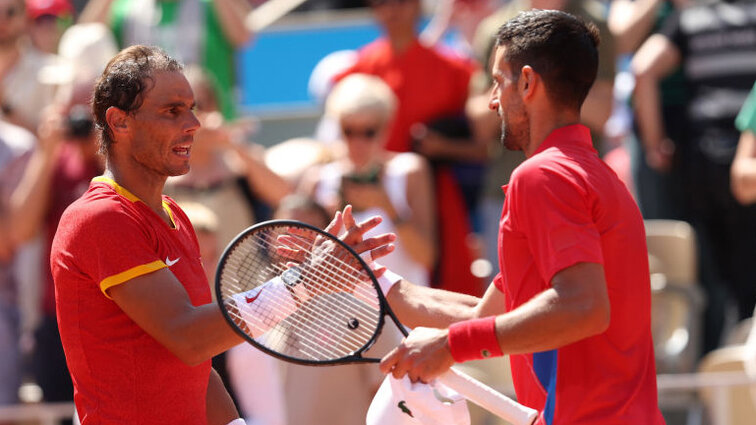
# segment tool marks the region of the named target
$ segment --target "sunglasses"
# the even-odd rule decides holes
[[[345,138],[350,139],[358,138],[367,139],[372,139],[376,137],[379,131],[377,127],[358,128],[348,127],[342,127],[342,132]]]

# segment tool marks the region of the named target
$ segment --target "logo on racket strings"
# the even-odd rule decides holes
[[[254,296],[245,295],[245,300],[248,304],[252,303],[259,297],[262,292],[262,288],[261,290],[257,292]]]

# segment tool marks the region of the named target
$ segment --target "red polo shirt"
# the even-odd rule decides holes
[[[93,180],[88,191],[64,211],[52,245],[51,266],[55,289],[58,323],[67,363],[74,383],[74,399],[82,425],[93,424],[206,424],[206,394],[211,365],[209,360],[197,366],[186,365],[127,316],[108,295],[108,290],[116,285],[127,284],[133,278],[168,267],[185,288],[193,305],[197,306],[211,302],[210,289],[201,264],[198,244],[190,221],[179,207],[168,197],[163,198],[163,207],[170,214],[173,226],[169,225],[138,198],[111,180],[99,176]]]
[[[589,129],[581,125],[571,125],[554,130],[542,143],[536,152],[513,172],[510,184],[504,187],[506,195],[499,231],[499,259],[502,272],[495,280],[496,287],[505,293],[508,312],[516,308],[551,286],[551,280],[557,272],[581,262],[599,263],[604,266],[611,308],[611,324],[604,333],[546,352],[511,356],[512,373],[519,402],[542,412],[538,424],[664,424],[658,408],[655,365],[650,323],[650,287],[644,225],[636,204],[624,185],[610,168],[603,163],[592,146]]]

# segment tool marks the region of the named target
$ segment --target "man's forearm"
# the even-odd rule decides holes
[[[409,282],[402,280],[393,287],[387,295],[388,302],[402,324],[412,328],[420,326],[426,327],[445,328],[453,323],[475,317],[480,300],[479,298],[463,294],[415,285]]]
[[[209,378],[206,397],[206,413],[208,425],[226,425],[235,419],[239,418],[239,414],[230,395],[224,385],[221,378],[215,370],[211,368],[211,373]]]

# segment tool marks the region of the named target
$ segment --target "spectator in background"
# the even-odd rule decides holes
[[[32,373],[43,394],[43,400],[50,402],[73,401],[73,387],[67,367],[58,329],[55,306],[55,293],[49,262],[52,241],[64,210],[87,190],[91,179],[101,174],[104,169],[103,158],[99,156],[90,103],[95,78],[104,68],[107,60],[118,51],[111,34],[101,24],[86,24],[69,27],[61,38],[60,48],[62,55],[58,64],[42,70],[60,85],[55,103],[46,109],[39,130],[39,141],[18,189],[18,199],[23,199],[24,220],[17,225],[17,230],[29,239],[40,232],[43,236],[41,291],[42,295],[41,320],[35,330]]]
[[[0,406],[17,403],[18,399],[18,390],[21,383],[22,366],[19,340],[20,335],[18,303],[16,297],[16,279],[14,267],[14,255],[22,239],[15,231],[23,211],[12,203],[13,194],[22,176],[35,144],[35,137],[27,130],[4,121],[0,116]]]
[[[756,85],[755,83],[746,101],[740,111],[735,122],[736,127],[741,133],[736,152],[731,168],[731,186],[733,194],[738,201],[744,205],[748,205],[756,203]]]
[[[383,259],[382,263],[398,273],[411,275],[421,284],[430,284],[430,272],[436,261],[436,219],[431,172],[427,161],[419,155],[410,152],[394,153],[384,147],[396,106],[396,99],[389,87],[378,77],[362,74],[352,74],[341,80],[333,89],[326,103],[326,112],[339,124],[341,136],[346,147],[346,154],[342,158],[314,169],[303,177],[300,190],[325,207],[332,214],[349,204],[353,205],[353,213],[358,222],[377,214],[385,219],[373,230],[376,234],[393,232],[398,236],[394,252]]]
[[[136,44],[157,45],[187,65],[199,65],[211,76],[220,110],[227,120],[235,117],[234,87],[236,83],[234,58],[235,50],[250,41],[252,34],[244,25],[244,20],[252,8],[247,0],[92,0],[87,5],[80,18],[80,22],[100,22],[108,24],[112,29],[120,46],[125,47]]]
[[[41,111],[50,104],[54,95],[55,86],[51,84],[44,83],[38,78],[40,70],[45,66],[54,63],[55,57],[40,51],[31,44],[28,35],[28,24],[24,0],[0,0],[0,112],[5,120],[25,128],[34,133],[40,123]]]
[[[471,232],[468,210],[474,199],[466,200],[465,195],[473,193],[476,186],[463,193],[448,166],[450,160],[470,162],[483,161],[485,157],[485,146],[475,142],[471,137],[464,112],[465,103],[468,97],[468,88],[473,69],[468,62],[450,58],[420,43],[416,29],[420,14],[420,0],[369,0],[369,6],[384,36],[359,49],[356,63],[335,78],[337,80],[349,74],[358,73],[374,75],[380,78],[391,88],[398,100],[396,115],[385,140],[385,149],[394,152],[416,151],[429,159],[438,161],[435,168],[436,213],[438,218],[439,258],[432,281],[433,285],[454,291],[482,294],[482,281],[471,273],[470,267],[474,257],[466,242]]]
[[[74,23],[74,10],[69,0],[26,0],[27,15],[29,19],[29,33],[32,43],[39,51],[51,54],[56,54],[58,50],[58,44],[64,31]]]
[[[644,217],[648,219],[687,219],[684,215],[682,188],[683,184],[679,160],[674,158],[674,147],[676,143],[683,143],[683,132],[685,127],[687,98],[684,75],[681,67],[677,67],[671,74],[660,81],[660,94],[662,121],[668,138],[655,150],[644,151],[643,145],[646,137],[635,124],[628,135],[626,144],[629,156],[635,195]],[[691,0],[616,0],[611,3],[608,18],[609,28],[616,39],[617,53],[626,57],[633,55],[649,36],[659,31],[664,21],[678,9],[690,4]]]
[[[635,55],[632,65],[636,78],[634,105],[646,153],[654,152],[660,165],[670,164],[672,152],[664,147],[668,139],[662,120],[659,82],[679,66],[683,69],[688,95],[684,130],[681,143],[675,145],[682,168],[687,214],[696,231],[699,248],[700,277],[708,299],[704,321],[704,352],[716,348],[720,342],[728,303],[736,302],[738,319],[750,317],[756,303],[756,287],[753,283],[756,270],[753,254],[756,250],[756,206],[742,206],[731,192],[730,170],[740,135],[733,123],[756,78],[756,65],[752,59],[756,56],[756,4],[750,1],[717,1],[682,9],[665,22],[660,32],[648,38]]]

